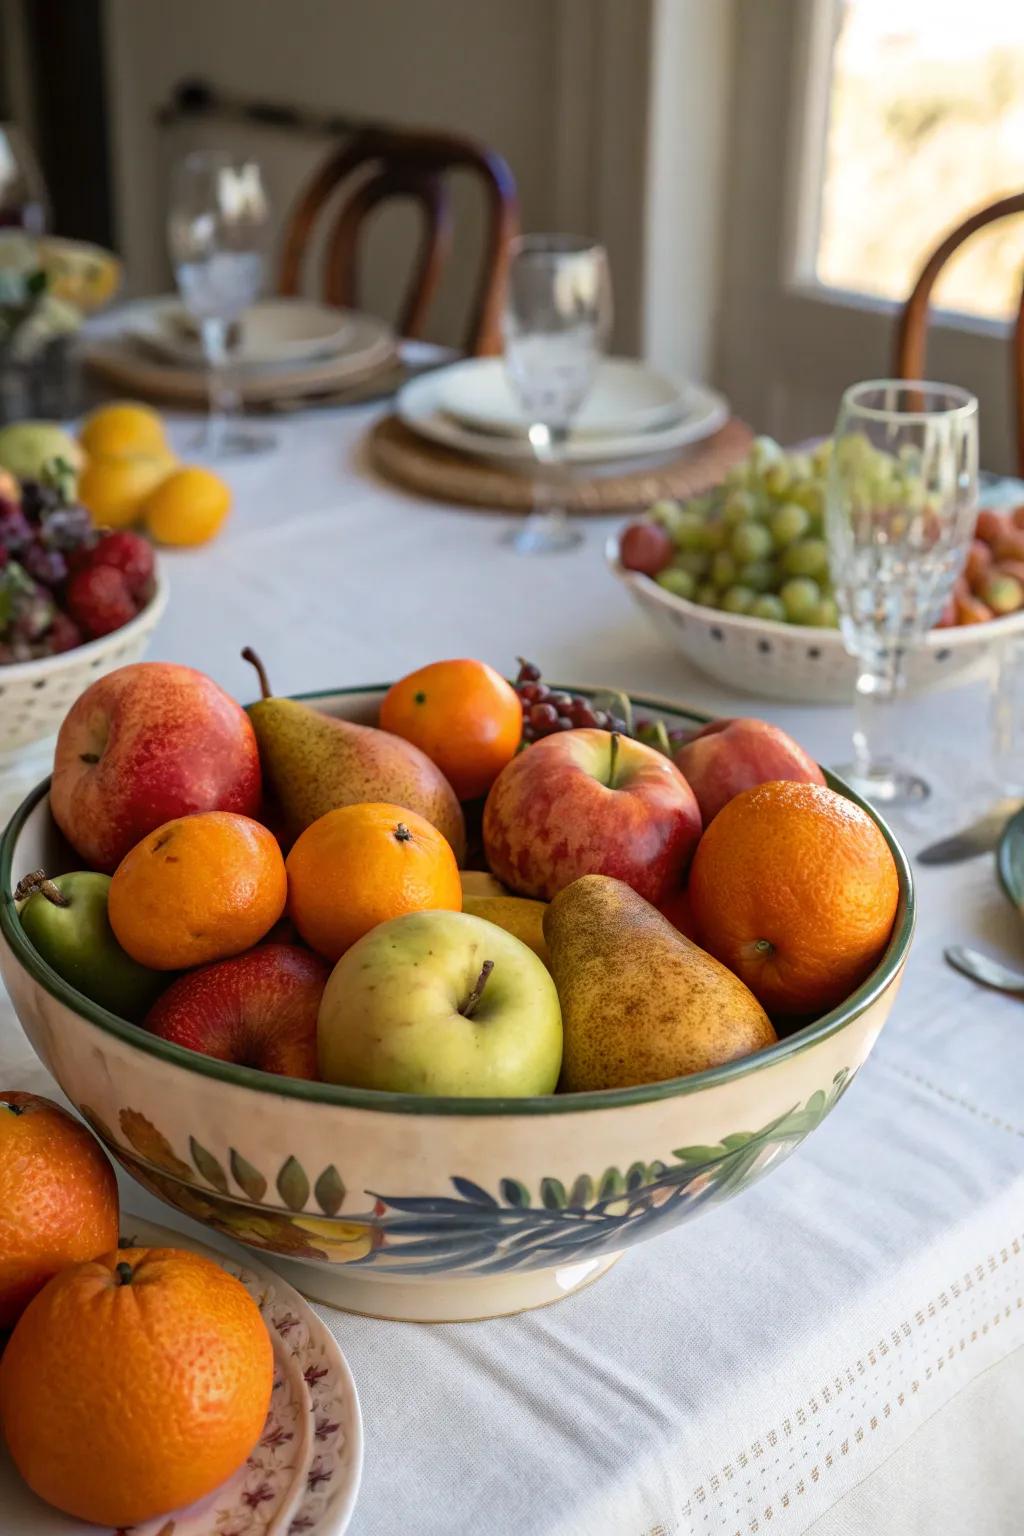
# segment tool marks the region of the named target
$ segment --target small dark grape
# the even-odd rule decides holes
[[[517,678],[517,682],[537,682],[541,677],[541,670],[536,665],[525,660],[521,657],[517,657],[519,664],[519,672]]]
[[[626,734],[626,722],[619,717],[612,716],[609,728],[612,732],[620,734]]]
[[[542,694],[542,686],[532,682],[518,684],[516,690],[520,698],[524,704],[531,704],[538,701],[538,695]]]
[[[35,540],[21,552],[20,562],[26,571],[38,581],[50,587],[58,586],[66,579],[68,572],[67,562],[59,549],[48,549],[40,540]]]
[[[577,728],[592,728],[597,724],[595,713],[585,701],[579,700],[573,706],[570,717]]]
[[[611,716],[607,711],[599,710],[594,713],[594,722],[596,727],[600,729],[607,730],[611,729]]]
[[[545,733],[557,727],[559,717],[556,708],[549,702],[533,704],[530,710],[529,720],[532,727],[539,733]]]
[[[560,709],[571,705],[574,701],[570,694],[564,691],[558,690],[548,693],[548,701],[557,708]]]
[[[523,740],[532,744],[536,739],[536,734],[532,726],[528,722],[523,726]]]
[[[574,729],[573,721],[567,717],[563,716],[559,716],[554,727],[556,731],[570,730]]]

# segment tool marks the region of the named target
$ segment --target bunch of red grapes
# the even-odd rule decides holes
[[[149,541],[128,530],[102,534],[96,530],[86,509],[70,499],[68,474],[58,465],[50,479],[17,482],[5,475],[0,493],[0,664],[25,661],[58,654],[123,626],[152,598],[154,584],[154,557]]]
[[[576,728],[595,728],[627,734],[627,725],[623,719],[607,710],[593,707],[587,699],[564,690],[552,689],[541,680],[541,671],[537,666],[518,657],[520,667],[514,686],[523,706],[523,741],[530,743],[549,735]]]

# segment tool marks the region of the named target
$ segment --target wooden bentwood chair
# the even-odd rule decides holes
[[[953,252],[981,228],[1014,215],[1024,215],[1024,192],[1002,199],[976,212],[951,231],[942,241],[927,261],[899,317],[895,351],[895,375],[903,379],[924,379],[926,336],[930,295],[938,274]],[[1015,323],[1012,347],[1012,374],[1016,411],[1017,437],[1017,472],[1024,478],[1024,283]]]
[[[486,248],[465,344],[467,354],[490,355],[501,351],[500,315],[510,239],[518,232],[516,183],[503,157],[467,139],[442,133],[367,127],[330,156],[303,191],[287,222],[278,291],[289,296],[298,293],[302,267],[315,223],[338,188],[350,179],[355,183],[334,219],[325,251],[323,294],[326,302],[343,307],[358,308],[358,248],[364,219],[380,204],[392,198],[409,198],[420,207],[423,229],[417,259],[407,287],[397,325],[400,337],[420,338],[452,241],[452,214],[448,173],[462,168],[474,172],[485,188],[488,216]]]

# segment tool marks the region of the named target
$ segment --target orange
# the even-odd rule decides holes
[[[879,826],[855,804],[820,784],[774,781],[751,788],[730,800],[709,825],[697,848],[689,878],[690,903],[702,946],[742,978],[768,1012],[778,1015],[814,1015],[826,1011],[846,998],[878,962],[890,935],[898,900],[898,875],[893,857]]]
[[[121,401],[102,406],[93,411],[86,417],[79,434],[79,441],[89,456],[162,455],[169,453],[163,421],[156,411],[140,403]]]
[[[461,911],[462,901],[461,877],[453,851],[440,832],[418,814],[389,803],[363,803],[332,810],[307,827],[294,844],[287,859],[289,914],[304,942],[332,962],[375,925],[410,912],[440,909]]]
[[[130,526],[138,520],[147,497],[172,471],[176,462],[167,449],[156,453],[90,457],[78,480],[78,496],[97,526],[115,529]]]
[[[177,470],[162,481],[147,500],[142,510],[147,530],[157,542],[169,545],[192,546],[204,543],[216,535],[229,513],[232,493],[226,483],[212,471],[199,467],[185,467]]]
[[[0,1332],[11,1327],[29,1301],[55,1273],[67,1266],[108,1251],[118,1240],[118,1195],[114,1172],[103,1150],[85,1126],[52,1101],[26,1092],[0,1092]]]
[[[274,1375],[272,1345],[258,1308],[242,1284],[210,1259],[175,1249],[114,1249],[98,1260],[69,1267],[50,1282],[25,1311],[0,1362],[0,1420],[14,1464],[37,1495],[63,1511],[108,1529],[129,1527],[205,1497],[242,1466],[264,1429]]]
[[[236,955],[256,944],[280,918],[286,904],[287,882],[281,849],[272,833],[258,822],[240,814],[213,810],[172,820],[155,829],[133,847],[116,868],[108,894],[108,914],[115,934],[122,947],[139,963],[157,970],[177,970]]]
[[[522,703],[512,686],[487,664],[475,660],[463,659],[435,662],[407,675],[390,688],[381,704],[379,726],[417,745],[440,768],[462,801],[484,796],[503,767],[514,757],[522,737]]]

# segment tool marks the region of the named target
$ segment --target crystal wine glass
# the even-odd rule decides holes
[[[518,553],[552,553],[573,547],[581,538],[558,503],[557,485],[564,473],[565,451],[571,424],[593,384],[611,327],[612,307],[608,261],[603,247],[584,238],[562,235],[528,235],[512,242],[503,324],[505,367],[510,382],[530,422],[529,440],[539,465],[546,473],[541,493],[548,504],[546,511],[533,511],[507,538]]]
[[[173,179],[168,221],[169,250],[182,300],[198,326],[208,371],[209,411],[199,447],[208,457],[217,458],[260,451],[273,443],[269,434],[245,428],[240,421],[240,398],[231,378],[229,363],[231,325],[259,295],[264,281],[270,210],[259,163],[250,158],[238,158],[226,152],[202,150],[188,154],[177,166]]]
[[[962,568],[974,528],[977,498],[978,402],[967,390],[942,384],[885,380],[857,384],[845,392],[839,409],[827,480],[826,527],[831,569],[844,643],[859,664],[852,767],[839,769],[869,799],[896,807],[922,800],[929,792],[926,782],[899,765],[892,744],[896,710],[904,690],[906,655],[939,619]]]
[[[49,224],[49,202],[42,174],[26,138],[16,124],[0,122],[0,226],[21,228],[33,236],[43,236]]]

